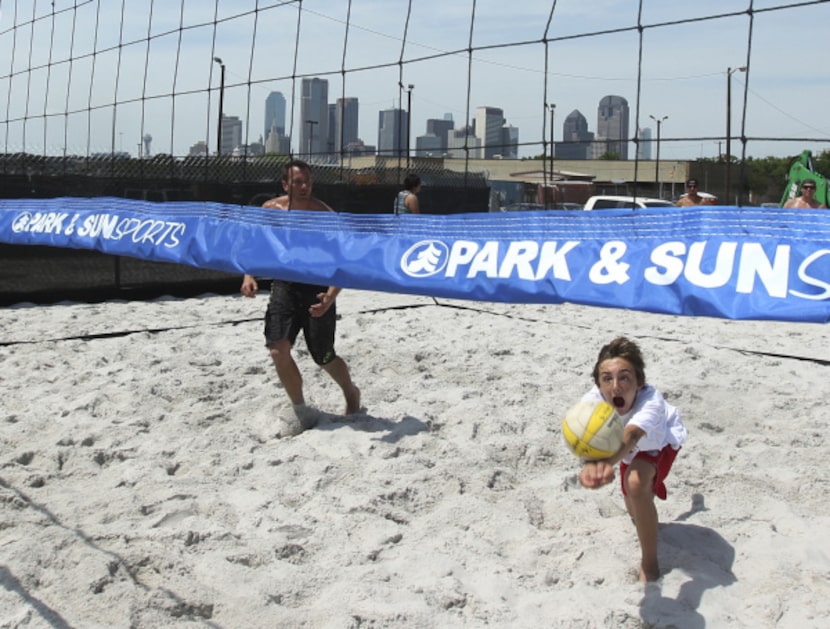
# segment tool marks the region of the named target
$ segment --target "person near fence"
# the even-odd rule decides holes
[[[817,186],[816,181],[808,178],[803,180],[801,184],[801,195],[789,200],[784,204],[783,208],[810,209],[816,209],[827,208],[827,206],[815,198]]]
[[[705,204],[705,199],[698,194],[698,181],[694,177],[687,180],[686,185],[687,193],[681,196],[679,200],[676,202],[676,206],[681,207],[689,207]]]
[[[394,212],[396,215],[403,214],[416,214],[420,213],[419,200],[417,196],[421,189],[421,178],[416,174],[408,174],[404,180],[404,189],[397,194],[394,205]]]

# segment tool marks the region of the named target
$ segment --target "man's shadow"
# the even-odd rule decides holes
[[[362,408],[360,413],[346,417],[321,412],[315,430],[334,430],[348,428],[359,431],[370,432],[381,432],[386,433],[377,440],[389,443],[396,443],[403,438],[430,431],[430,425],[417,418],[408,415],[396,421],[367,414]]]
[[[682,584],[676,598],[663,597],[661,582],[648,583],[640,607],[641,618],[649,626],[675,626],[687,629],[703,629],[706,625],[705,619],[698,611],[704,593],[707,589],[730,585],[737,580],[732,571],[735,554],[734,549],[720,534],[709,528],[683,522],[695,513],[704,510],[703,495],[695,494],[692,498],[692,508],[672,522],[660,525],[659,533],[660,545],[658,551],[662,574],[667,574],[673,570],[680,570],[690,578]]]

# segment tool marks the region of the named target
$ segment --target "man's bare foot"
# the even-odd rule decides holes
[[[350,415],[356,413],[360,410],[361,395],[360,390],[356,385],[353,385],[350,393],[346,395],[346,406],[345,415]]]
[[[640,573],[640,582],[645,583],[658,581],[661,577],[659,569],[657,566],[651,567],[647,570],[645,567],[641,566]]]
[[[292,404],[294,413],[299,422],[302,429],[307,430],[315,427],[319,419],[319,411],[306,405],[304,402],[300,404]]]

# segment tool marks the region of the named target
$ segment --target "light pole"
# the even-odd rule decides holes
[[[727,117],[726,124],[726,150],[725,189],[725,203],[730,204],[730,195],[731,155],[731,76],[735,71],[746,72],[747,68],[746,66],[736,68],[727,68],[727,106],[726,113]]]
[[[217,156],[221,156],[222,150],[222,132],[223,110],[224,89],[225,81],[225,66],[220,57],[214,57],[213,61],[219,64],[221,69],[220,74],[219,108],[217,132]]]
[[[305,121],[309,126],[308,156],[309,161],[311,161],[311,157],[313,154],[313,131],[314,125],[318,124],[318,121],[309,119]]]
[[[407,119],[407,169],[410,170],[410,161],[411,119],[411,95],[414,88],[414,84],[408,84],[408,88],[407,92],[408,96]]]
[[[551,184],[553,187],[554,177],[554,161],[555,157],[554,138],[554,117],[556,105],[552,103],[550,105],[549,103],[550,117],[550,175]]]
[[[662,198],[662,183],[660,179],[659,167],[660,159],[660,150],[661,124],[669,117],[664,115],[661,119],[651,115],[649,117],[656,122],[657,126],[656,153],[655,182],[658,189],[658,197]]]

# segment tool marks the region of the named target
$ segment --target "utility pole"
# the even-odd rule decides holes
[[[737,71],[746,72],[747,68],[746,66],[735,68],[727,68],[727,101],[726,114],[727,118],[726,123],[726,157],[725,180],[725,203],[730,204],[730,194],[731,157],[731,76]]]
[[[224,87],[225,85],[225,66],[220,57],[214,57],[212,60],[220,65],[220,80],[219,103],[219,107],[217,131],[217,156],[221,156],[222,152],[222,134],[223,112]]]
[[[308,158],[310,162],[313,154],[313,133],[314,125],[318,124],[318,121],[309,119],[305,121],[309,126],[308,154]]]
[[[655,178],[655,183],[658,190],[658,197],[662,199],[662,183],[660,177],[659,165],[660,163],[660,150],[661,128],[661,124],[668,119],[667,115],[660,118],[650,115],[649,117],[656,122],[657,126],[656,155]]]
[[[554,177],[554,165],[555,155],[554,132],[554,117],[556,104],[552,103],[549,104],[550,116],[550,160],[551,164],[550,175],[551,182],[553,185]]]

